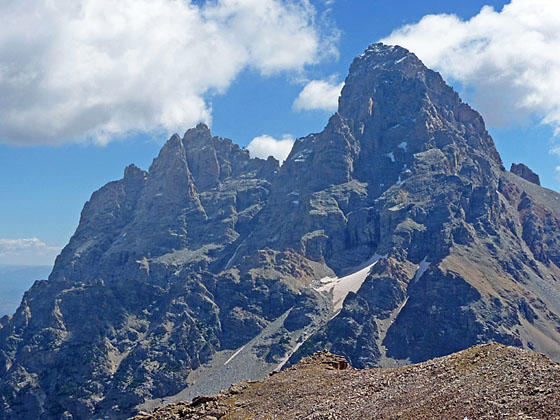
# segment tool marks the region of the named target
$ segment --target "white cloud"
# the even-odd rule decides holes
[[[405,26],[395,31],[382,42],[401,45],[411,50],[429,66],[441,72],[445,78],[457,81],[472,91],[472,104],[480,110],[489,125],[496,126],[528,122],[531,117],[537,117],[560,133],[560,44],[560,2],[551,0],[513,0],[499,12],[488,6],[483,7],[479,14],[466,21],[454,15],[427,15],[415,24]]]
[[[60,143],[87,139],[102,143],[134,131],[181,131],[199,121],[210,122],[211,111],[203,96],[225,91],[242,69],[250,67],[265,75],[286,71],[300,72],[305,65],[317,62],[326,55],[333,53],[333,40],[316,17],[317,12],[308,0],[225,0],[209,1],[200,6],[192,0],[32,0],[27,1],[3,0],[0,4],[0,142],[23,144]]]
[[[11,265],[52,265],[61,248],[48,245],[37,238],[22,238],[16,239],[0,238],[0,264]]]
[[[294,102],[293,107],[295,111],[310,110],[337,111],[338,101],[344,83],[337,83],[331,80],[314,80],[307,83]]]
[[[252,157],[256,157],[266,159],[270,156],[272,156],[278,160],[282,164],[288,156],[292,148],[295,139],[289,135],[284,135],[282,139],[278,140],[268,135],[262,135],[257,137],[256,137],[249,143],[247,147]]]

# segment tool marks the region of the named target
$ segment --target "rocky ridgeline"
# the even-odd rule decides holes
[[[512,163],[511,167],[510,172],[528,181],[540,186],[540,180],[539,175],[534,172],[528,167],[522,163],[518,164]]]
[[[497,345],[480,345],[458,353],[419,364],[393,369],[367,369],[363,370],[345,369],[345,359],[329,354],[323,354],[305,359],[295,366],[263,381],[234,384],[228,390],[214,396],[200,397],[189,403],[180,403],[158,409],[153,413],[140,413],[134,420],[169,420],[188,419],[192,420],[291,419],[434,419],[560,419],[560,395],[557,390],[560,383],[560,366],[542,355],[514,348]]]
[[[398,366],[446,355],[480,343],[495,342],[533,349],[560,360],[560,195],[537,185],[526,170],[507,172],[480,115],[461,100],[436,72],[427,69],[415,55],[402,48],[374,44],[353,61],[339,101],[339,108],[322,132],[298,139],[283,166],[273,159],[254,159],[230,140],[216,137],[202,124],[168,140],[147,172],[129,165],[122,178],[99,189],[84,206],[77,230],[58,258],[48,280],[34,283],[14,315],[0,320],[0,419],[29,418],[123,418],[165,402],[187,400],[198,394],[212,394],[238,380],[260,378],[323,349],[344,356],[355,368]]]

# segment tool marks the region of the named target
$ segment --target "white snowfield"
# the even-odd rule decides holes
[[[321,279],[315,287],[317,291],[325,293],[332,293],[333,305],[333,310],[336,315],[342,308],[343,303],[349,292],[355,293],[359,290],[369,273],[372,267],[382,258],[386,258],[387,257],[376,254],[366,262],[355,269],[352,273],[342,277],[325,277]]]

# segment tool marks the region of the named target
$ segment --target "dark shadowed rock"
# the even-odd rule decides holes
[[[518,164],[512,163],[510,171],[516,175],[528,181],[540,186],[540,180],[538,174],[534,173],[530,168],[525,165],[521,163]]]

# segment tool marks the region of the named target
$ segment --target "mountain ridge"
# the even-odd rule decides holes
[[[560,380],[560,366],[542,355],[502,345],[480,345],[453,354],[421,363],[393,369],[353,369],[343,357],[325,353],[317,353],[301,361],[295,366],[261,381],[237,383],[216,395],[199,397],[190,402],[183,402],[160,408],[152,413],[140,413],[134,420],[203,419],[253,419],[336,418],[359,419],[398,418],[431,419],[435,418],[520,419],[532,419],[537,418],[558,419],[558,396],[555,390]]]
[[[323,131],[297,140],[282,167],[275,159],[255,159],[230,140],[214,137],[204,124],[169,138],[147,172],[129,165],[122,180],[111,182],[93,194],[84,207],[77,230],[56,261],[48,281],[37,282],[25,295],[20,308],[0,329],[0,418],[24,418],[34,412],[46,418],[126,418],[140,408],[174,396],[219,392],[221,383],[205,383],[205,377],[232,383],[264,375],[323,349],[342,355],[355,367],[394,366],[427,360],[481,343],[494,342],[534,349],[560,361],[560,195],[506,171],[481,116],[461,100],[456,92],[414,55],[403,48],[374,44],[353,61],[335,113]]]

